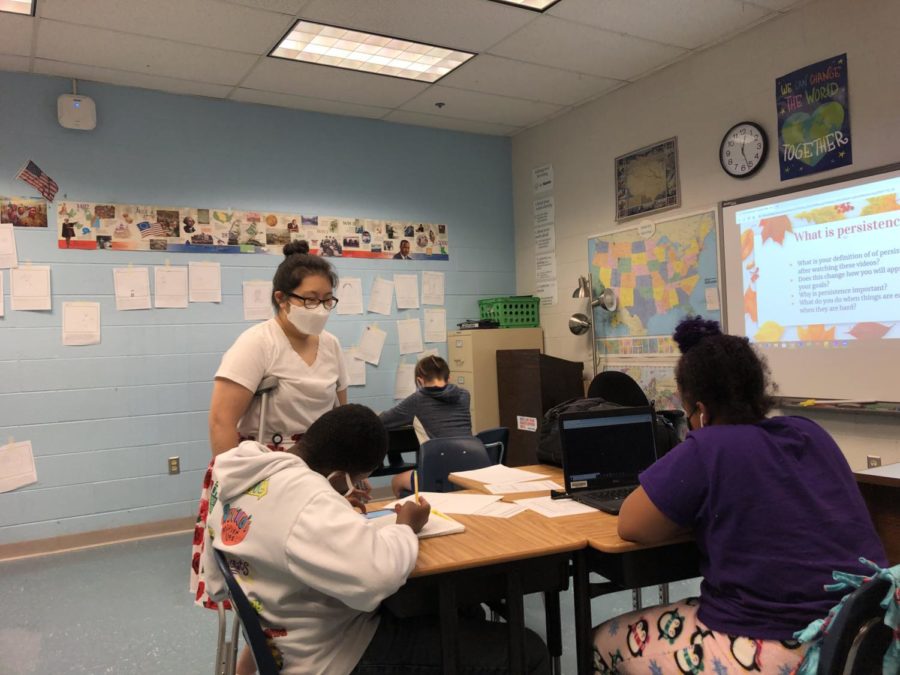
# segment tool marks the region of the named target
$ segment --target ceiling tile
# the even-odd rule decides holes
[[[534,19],[534,13],[499,3],[479,0],[387,0],[313,0],[300,12],[304,18],[340,26],[425,42],[432,44],[481,53]]]
[[[235,4],[275,12],[286,14],[296,15],[309,0],[218,0],[230,4]]]
[[[26,56],[0,54],[0,70],[5,71],[20,71],[27,72],[30,67],[30,58]]]
[[[399,110],[390,113],[383,121],[410,125],[421,126],[488,135],[496,135],[505,136],[515,134],[521,128],[505,125],[500,125],[469,120],[465,120],[407,111]]]
[[[116,32],[41,19],[36,57],[52,60],[189,80],[221,84],[237,84],[256,62],[257,56],[191,45],[153,38],[127,35]]]
[[[686,50],[573,23],[552,17],[542,16],[489,51],[493,54],[578,72],[621,80],[631,80],[684,54]]]
[[[318,99],[309,97],[239,88],[229,98],[236,101],[253,103],[339,115],[380,119],[390,112],[390,109],[371,106],[363,106],[350,103]]]
[[[518,127],[524,127],[562,110],[562,106],[446,87],[439,85],[435,85],[401,107],[404,110],[416,112]],[[446,104],[439,109],[435,104],[439,102]]]
[[[13,54],[26,56],[30,54],[33,27],[35,18],[26,16],[21,16],[3,12],[0,16],[0,52],[7,54]]]
[[[738,0],[680,0],[676,3],[669,0],[566,0],[552,7],[549,14],[575,22],[689,49],[694,49],[717,41],[757,22],[772,12]]]
[[[213,0],[154,0],[150,2],[123,2],[119,0],[41,0],[41,17],[84,25],[235,51],[259,54],[267,53],[293,24],[292,17]]]
[[[571,72],[489,55],[482,53],[442,79],[440,85],[564,105],[570,105],[594,97],[619,85],[619,81]]]
[[[807,4],[814,0],[752,0],[752,4],[775,10],[783,11],[799,7],[800,5]]]
[[[217,98],[225,98],[232,89],[231,86],[211,84],[123,71],[107,68],[71,64],[40,59],[35,59],[34,73],[100,82],[117,85],[150,89],[180,94],[186,94]]]
[[[245,88],[291,94],[336,101],[341,101],[378,107],[395,108],[426,89],[428,85],[424,83],[318,65],[273,58],[266,58],[261,61],[241,84]]]

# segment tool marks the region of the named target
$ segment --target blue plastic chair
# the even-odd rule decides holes
[[[436,492],[450,492],[458,488],[448,481],[449,473],[484,468],[492,464],[484,445],[481,440],[473,436],[433,438],[421,445],[419,460],[419,489],[423,491]]]
[[[505,457],[506,450],[509,440],[509,428],[505,427],[496,427],[477,432],[476,437],[482,441],[484,445],[492,464],[502,464]]]
[[[278,675],[280,670],[273,657],[261,626],[256,612],[249,602],[243,591],[231,573],[226,557],[221,551],[215,550],[215,557],[218,568],[225,580],[228,590],[228,594],[247,643],[250,647],[256,664],[259,675]],[[231,666],[233,673],[233,660]]]

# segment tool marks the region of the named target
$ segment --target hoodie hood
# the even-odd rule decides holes
[[[294,464],[304,466],[303,460],[288,452],[272,451],[267,447],[255,441],[244,441],[235,448],[220,455],[215,459],[214,466],[215,477],[218,483],[218,497],[227,502],[241,494],[272,475]]]
[[[458,402],[461,396],[461,390],[455,384],[449,383],[442,387],[422,387],[419,391],[425,395],[436,400],[448,403],[454,403]]]

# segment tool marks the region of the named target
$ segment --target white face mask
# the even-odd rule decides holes
[[[332,478],[338,475],[343,474],[346,484],[347,490],[341,496],[348,497],[353,494],[355,488],[352,482],[348,473],[339,471],[332,471],[326,478],[331,484]],[[332,485],[335,489],[339,491],[338,487],[332,483]]]
[[[287,317],[291,324],[299,331],[304,334],[311,335],[318,335],[322,333],[330,315],[330,311],[321,304],[314,309],[309,309],[289,303],[289,307]]]

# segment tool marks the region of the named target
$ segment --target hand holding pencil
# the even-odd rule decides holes
[[[414,490],[415,496],[413,501],[408,501],[395,507],[397,514],[397,524],[404,524],[409,525],[416,534],[424,527],[427,522],[431,512],[431,508],[427,501],[419,496],[418,485],[418,475],[414,470],[413,475]]]

